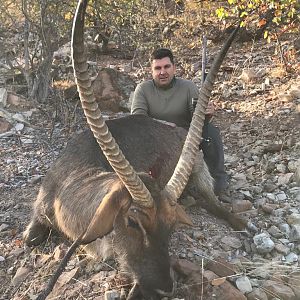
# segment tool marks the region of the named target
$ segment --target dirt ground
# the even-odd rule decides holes
[[[61,103],[59,113],[50,106],[36,107],[24,132],[1,138],[0,211],[0,299],[34,299],[47,283],[50,275],[54,272],[70,243],[54,233],[50,235],[46,243],[34,248],[25,247],[22,240],[22,233],[29,221],[32,214],[32,204],[37,194],[42,178],[51,164],[61,151],[73,132],[79,132],[85,125],[80,109],[76,103]],[[213,122],[220,128],[224,142],[227,171],[231,178],[228,194],[232,199],[237,195],[235,174],[247,174],[249,184],[262,190],[266,180],[278,176],[278,172],[274,170],[265,173],[263,155],[259,153],[259,163],[252,165],[247,165],[245,158],[256,155],[254,151],[258,146],[275,145],[281,145],[281,149],[275,151],[273,155],[280,155],[282,162],[297,161],[300,151],[299,116],[300,94],[293,96],[290,92],[295,86],[300,92],[300,77],[298,72],[288,73],[271,62],[275,48],[265,44],[262,50],[258,47],[251,52],[251,45],[238,46],[232,51],[226,63],[229,71],[223,70],[213,97],[217,109]],[[232,230],[225,222],[210,215],[204,209],[193,207],[188,209],[196,227],[191,228],[180,228],[172,235],[170,251],[174,259],[185,259],[200,266],[205,261],[225,254],[233,259],[242,256],[253,262],[253,253],[248,253],[245,244],[252,241],[252,237]],[[49,299],[102,299],[105,291],[113,289],[118,291],[122,297],[131,285],[119,271],[114,261],[102,262],[95,262],[79,251],[72,258]],[[262,231],[264,224],[270,224],[270,216],[258,211],[257,202],[262,197],[262,193],[256,193],[250,200],[253,205],[252,209],[244,213]],[[192,288],[195,284],[188,281],[182,274],[177,273],[178,285],[175,296],[181,299],[200,299],[200,295],[191,293]],[[266,71],[263,76],[256,75],[250,80],[241,78],[242,73],[248,67]],[[243,246],[237,249],[231,248],[220,241],[225,236],[233,237],[242,242]],[[299,207],[299,200],[294,196],[286,201],[290,207]],[[295,188],[296,184],[292,181],[285,189]],[[202,299],[215,299],[210,294]],[[252,53],[248,57],[244,53]],[[248,60],[247,67],[244,62]]]

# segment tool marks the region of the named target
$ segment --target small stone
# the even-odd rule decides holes
[[[10,252],[10,255],[17,257],[18,257],[22,254],[24,253],[24,249],[22,248],[17,248],[13,250]]]
[[[213,300],[214,299],[221,300],[227,300],[231,299],[238,300],[246,300],[247,298],[237,289],[230,283],[226,280],[221,284],[219,285],[212,285],[211,284],[210,289],[212,289],[212,293],[214,296]],[[204,273],[204,279],[205,281],[210,283],[214,280],[218,280],[218,276],[214,273],[212,271],[206,270]],[[200,295],[201,291],[201,285],[197,284],[196,284],[200,289],[198,292],[197,296]],[[199,277],[196,283],[200,282],[201,278],[201,274],[199,274]],[[190,299],[196,299],[198,298],[194,297]]]
[[[133,69],[132,63],[131,63],[124,64],[124,65],[123,69],[124,67],[123,71],[126,73],[128,73],[132,71]]]
[[[187,196],[181,199],[181,204],[185,207],[190,207],[196,205],[196,199],[195,201],[194,197],[190,196]]]
[[[30,180],[28,182],[32,184],[35,184],[41,181],[42,177],[42,175],[35,175],[33,176],[32,176]]]
[[[233,275],[237,273],[238,272],[238,268],[234,265],[233,264],[228,262],[224,259],[220,257],[210,260],[206,266],[206,270],[207,269],[213,272],[219,276],[220,277],[225,277]]]
[[[33,142],[33,140],[29,138],[20,138],[21,142],[24,144],[32,144]]]
[[[226,236],[221,239],[221,241],[222,243],[232,248],[237,249],[238,249],[242,247],[242,245],[241,241],[237,238],[229,236]]]
[[[292,252],[290,253],[285,257],[285,261],[288,263],[293,263],[298,262],[298,255]]]
[[[289,92],[295,99],[298,98],[300,98],[300,87],[298,86],[292,86]]]
[[[284,255],[286,255],[290,252],[290,248],[282,244],[276,244],[275,246],[275,250],[276,250],[280,253]]]
[[[229,156],[228,154],[224,154],[225,163],[230,165],[234,165],[238,163],[239,159],[240,158],[236,155],[233,155]]]
[[[277,166],[276,164],[276,169],[281,173],[286,173],[287,170],[286,165],[282,164],[278,164]]]
[[[300,214],[298,213],[293,213],[287,217],[287,223],[290,225],[300,225]]]
[[[287,246],[292,250],[296,249],[295,248],[295,243],[290,242],[286,244],[288,245]]]
[[[278,185],[285,185],[289,184],[292,180],[294,173],[287,173],[278,177]]]
[[[275,201],[276,199],[275,195],[271,193],[267,193],[266,196],[266,198],[272,201]]]
[[[261,206],[262,209],[265,213],[272,214],[272,212],[279,206],[276,204],[271,204],[267,203]]]
[[[17,286],[22,282],[24,281],[27,276],[30,272],[30,269],[29,269],[25,267],[20,267],[16,272],[12,280],[12,284],[15,286]]]
[[[193,238],[197,240],[203,240],[204,239],[204,235],[202,231],[197,230],[193,232]]]
[[[278,241],[285,245],[289,245],[287,244],[291,241],[288,240],[290,239],[282,238],[277,240],[280,240]]]
[[[26,121],[26,120],[23,114],[19,113],[17,113],[13,115],[12,118],[17,121],[22,123]]]
[[[270,233],[273,237],[277,238],[281,238],[283,235],[283,233],[274,225],[273,225],[268,229],[268,233]]]
[[[252,207],[252,203],[248,200],[244,200],[234,199],[232,202],[232,212],[237,213],[246,211],[251,209]]]
[[[283,192],[281,192],[277,194],[276,195],[277,200],[281,202],[282,201],[286,200],[287,198],[286,194]]]
[[[257,186],[252,186],[251,189],[254,194],[258,194],[261,195],[263,191],[263,188],[260,186],[259,186],[255,185]]]
[[[252,292],[252,286],[250,281],[248,277],[247,276],[243,276],[238,278],[237,277],[236,283],[235,281],[237,287],[243,294]]]
[[[290,237],[290,241],[300,241],[300,225],[296,224],[298,225],[292,225],[291,228],[290,236],[288,237]]]
[[[272,192],[277,189],[277,186],[276,185],[271,183],[268,183],[264,185],[264,191],[269,193]]]
[[[259,278],[265,279],[269,277],[269,270],[264,267],[259,267],[251,271],[251,276]]]
[[[6,89],[1,87],[0,90],[0,102],[3,106],[4,107],[6,106],[7,102],[7,100],[8,94]]]
[[[10,123],[4,119],[2,118],[0,118],[0,130],[1,138],[3,135],[3,137],[12,135],[14,133],[11,131],[9,131],[11,128],[12,127]]]
[[[266,280],[263,285],[264,290],[268,291],[271,295],[275,295],[280,299],[289,300],[293,300],[295,299],[295,295],[292,289],[288,286],[278,281]]]
[[[21,132],[24,128],[24,124],[22,123],[18,123],[13,127],[15,128],[17,132]]]
[[[264,77],[267,73],[267,70],[263,68],[261,69],[259,69],[256,73],[256,75],[259,79],[260,78]]]
[[[279,228],[281,231],[282,232],[287,236],[289,236],[290,232],[290,228],[289,224],[285,223],[282,224],[281,225],[280,223]]]
[[[300,187],[300,158],[297,162],[297,164],[294,176],[294,180]],[[300,104],[298,105],[299,109],[299,114],[300,112]]]
[[[65,255],[67,250],[65,245],[61,244],[63,245],[58,245],[54,250],[54,259],[56,260],[58,260],[62,259]]]
[[[256,199],[255,202],[255,206],[259,208],[260,208],[264,205],[266,205],[266,199],[264,198],[258,198],[260,199]]]
[[[117,290],[108,290],[110,291],[106,291],[104,296],[104,300],[119,300],[120,296]]]
[[[240,132],[242,128],[244,125],[245,124],[239,123],[233,123],[235,124],[231,124],[229,130],[232,132]]]
[[[244,195],[245,199],[250,200],[254,199],[253,198],[253,197],[250,192],[251,191],[247,191],[241,190],[240,192]]]
[[[288,277],[289,278],[288,283],[290,287],[291,287],[295,294],[296,298],[296,299],[300,299],[300,273],[299,271],[295,271],[295,272],[290,273]]]
[[[194,272],[198,272],[201,270],[200,267],[200,266],[185,259],[177,259],[171,262],[172,266],[176,272],[177,272],[184,275],[184,276],[188,276],[192,273]]]
[[[286,209],[280,208],[277,209],[273,211],[273,215],[278,218],[279,218],[284,216],[286,211],[284,210]],[[277,224],[281,222],[280,221],[278,222],[277,223]]]
[[[297,170],[297,166],[298,162],[294,160],[290,160],[292,161],[289,161],[287,166],[289,171],[291,172],[295,172]]]
[[[9,225],[4,223],[0,225],[0,232],[2,232],[8,229],[9,227]]]
[[[254,243],[258,252],[259,253],[263,254],[271,252],[274,249],[275,245],[267,233],[260,233],[262,234],[255,235],[253,238]]]
[[[241,75],[240,76],[240,80],[244,82],[245,83],[249,83],[253,81],[257,78],[257,76],[254,70],[250,69],[246,70],[243,70]]]
[[[261,284],[260,285],[260,280],[257,278],[250,278],[250,282],[252,286],[253,290],[254,288],[258,288]]]
[[[256,289],[252,289],[254,290],[248,294],[247,295],[247,300],[268,300],[268,296],[267,295],[263,290],[259,288],[254,288]]]

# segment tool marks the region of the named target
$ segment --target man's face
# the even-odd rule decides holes
[[[164,87],[168,86],[174,77],[176,69],[174,64],[171,62],[169,57],[165,57],[161,59],[154,59],[152,62],[152,76],[156,85],[160,87]]]

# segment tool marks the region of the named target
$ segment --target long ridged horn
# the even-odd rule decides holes
[[[112,136],[105,122],[97,103],[96,102],[91,85],[91,80],[88,71],[88,66],[86,58],[83,38],[84,30],[84,20],[88,0],[79,0],[73,25],[72,36],[72,57],[75,79],[81,102],[88,123],[97,141],[108,161],[128,190],[136,204],[143,207],[152,207],[154,202],[150,193],[142,181],[124,156],[115,140]]]
[[[199,146],[202,135],[202,130],[204,123],[205,113],[213,87],[213,85],[220,67],[233,40],[239,28],[238,26],[231,34],[215,59],[204,83],[200,90],[198,100],[189,130],[183,148],[182,153],[172,176],[164,189],[164,190],[168,192],[173,200],[177,200],[183,191],[187,183],[193,167],[196,154],[199,150]]]

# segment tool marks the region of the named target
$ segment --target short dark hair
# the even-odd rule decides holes
[[[161,59],[166,57],[170,57],[169,58],[172,64],[174,64],[174,58],[173,54],[171,50],[166,48],[160,48],[153,51],[150,58],[151,58],[151,62],[155,59]]]

